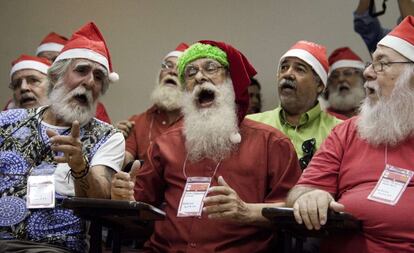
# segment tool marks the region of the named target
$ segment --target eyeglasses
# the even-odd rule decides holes
[[[184,70],[184,79],[186,80],[190,80],[194,79],[198,72],[201,70],[203,74],[209,77],[213,77],[216,73],[217,74],[220,69],[224,68],[224,67],[212,61],[208,61],[199,66],[191,65],[187,65],[187,66]]]
[[[384,71],[384,66],[388,66],[392,64],[413,64],[414,62],[410,61],[397,61],[395,62],[367,62],[365,66],[365,69],[372,65],[372,67],[375,73],[381,72]]]
[[[316,139],[314,138],[310,139],[309,139],[303,142],[302,146],[302,150],[304,154],[302,158],[299,159],[299,162],[302,170],[303,170],[307,167],[313,156],[316,150]]]
[[[329,75],[329,79],[335,81],[339,79],[341,75],[345,78],[350,78],[354,76],[355,75],[360,75],[362,72],[359,70],[349,69],[347,69],[343,71],[335,70]]]
[[[165,61],[167,62],[163,62],[161,65],[161,69],[164,71],[168,70],[172,70],[176,68],[176,64],[170,61]]]

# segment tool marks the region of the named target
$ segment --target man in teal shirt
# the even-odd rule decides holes
[[[304,41],[299,41],[281,57],[277,74],[278,86],[278,91],[281,105],[273,110],[246,116],[249,118],[272,126],[280,130],[291,139],[299,158],[302,169],[306,167],[315,151],[321,144],[330,132],[334,126],[342,121],[322,111],[318,102],[318,97],[325,87],[327,79],[327,74],[329,65],[327,59],[325,47],[312,42]]]

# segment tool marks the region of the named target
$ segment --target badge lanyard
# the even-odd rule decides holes
[[[212,177],[188,177],[186,173],[186,164],[188,159],[188,155],[187,155],[183,165],[182,171],[183,175],[186,179],[186,183],[182,194],[177,212],[177,217],[197,217],[201,216],[203,205],[203,198],[207,195],[212,179],[215,175],[221,163],[221,159],[217,164],[214,171]]]
[[[388,159],[387,154],[387,144],[385,147],[385,168],[381,176],[376,185],[370,194],[369,193],[368,199],[374,201],[390,205],[396,205],[412,178],[414,173],[413,171],[405,169],[390,165],[387,162]]]

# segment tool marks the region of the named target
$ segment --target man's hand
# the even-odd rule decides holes
[[[328,208],[333,210],[339,212],[344,210],[344,206],[334,200],[332,196],[328,192],[321,190],[315,189],[301,195],[293,204],[294,214],[296,221],[300,224],[304,223],[306,227],[310,230],[314,229],[319,230],[321,226],[326,224]]]
[[[117,129],[119,129],[122,133],[123,134],[125,139],[128,137],[130,132],[132,128],[135,124],[135,122],[134,121],[130,121],[124,120],[125,121],[121,121],[116,124]]]
[[[221,175],[218,179],[218,186],[211,187],[208,192],[209,196],[204,199],[204,206],[203,211],[207,214],[210,219],[222,219],[231,220],[240,223],[249,223],[251,219],[250,215],[250,211],[247,204],[239,198],[238,194],[226,183]]]
[[[50,138],[51,147],[52,151],[57,152],[62,152],[64,156],[55,156],[54,159],[57,163],[68,163],[69,167],[76,173],[80,173],[85,170],[86,162],[83,157],[82,148],[82,144],[80,140],[80,126],[78,121],[73,121],[70,135],[64,136],[65,135],[60,135],[54,131],[50,130],[47,130],[47,134]]]
[[[140,162],[137,159],[133,164],[130,172],[129,173],[121,171],[115,174],[112,179],[111,186],[111,199],[118,200],[127,200],[134,201],[134,187],[136,179],[136,177],[141,166]]]

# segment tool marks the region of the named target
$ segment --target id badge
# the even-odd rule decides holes
[[[375,187],[369,195],[368,199],[378,202],[390,205],[395,205],[398,201],[408,185],[412,178],[414,173],[413,171],[408,170],[392,166],[387,164],[385,169],[382,174],[378,182]]]
[[[27,208],[55,208],[55,181],[53,175],[41,175],[39,176],[29,176],[27,183],[27,201],[26,199]]]
[[[184,191],[181,197],[177,213],[177,217],[188,217],[201,216],[203,205],[203,200],[206,195],[211,183],[211,177],[189,177],[184,188]]]

